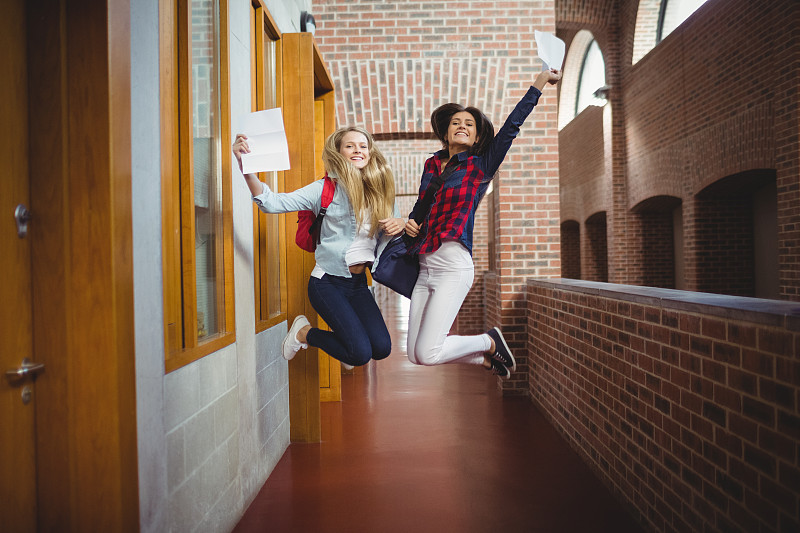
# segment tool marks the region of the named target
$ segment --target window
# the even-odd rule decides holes
[[[229,146],[227,87],[227,37],[227,17],[225,0],[165,0],[160,5],[161,48],[162,158],[162,211],[163,215],[166,370],[171,371],[233,342],[233,309],[231,189],[230,184],[230,159],[222,148]]]
[[[705,0],[662,0],[659,16],[657,39],[657,43],[665,38],[707,1]]]
[[[586,49],[580,71],[575,108],[575,117],[588,106],[593,105],[601,106],[605,104],[605,100],[594,96],[595,91],[605,85],[605,66],[602,53],[596,41],[593,39]]]
[[[286,306],[287,292],[285,271],[286,267],[285,232],[286,215],[264,214],[254,206],[254,260],[256,319],[256,331],[262,331],[286,319]],[[254,6],[252,10],[253,19],[251,48],[253,56],[251,60],[255,74],[251,93],[253,97],[252,107],[254,111],[281,107],[281,69],[280,34],[268,11],[261,6]],[[259,176],[274,192],[284,192],[284,172],[266,172]]]

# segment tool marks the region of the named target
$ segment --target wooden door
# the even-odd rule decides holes
[[[0,277],[0,337],[2,341],[0,352],[0,372],[21,368],[23,359],[32,360],[32,319],[30,263],[31,249],[29,237],[19,237],[14,215],[17,205],[31,206],[29,196],[27,74],[25,0],[13,0],[6,3],[0,22],[0,41],[3,52],[0,56],[0,115],[4,124],[0,131],[0,158],[4,166],[0,180]],[[11,378],[5,375],[0,380],[0,418],[2,425],[0,432],[0,500],[4,509],[1,521],[5,531],[24,532],[36,530],[35,394],[33,381],[28,377]]]
[[[139,522],[137,470],[130,183],[130,67],[129,2],[72,3],[65,0],[5,1],[0,29],[0,124],[0,155],[3,161],[0,197],[0,374],[0,531],[137,531]],[[7,371],[17,372],[25,358],[47,366],[34,383],[29,375],[5,377]],[[26,237],[19,237],[14,213],[18,204],[27,204],[32,214]]]

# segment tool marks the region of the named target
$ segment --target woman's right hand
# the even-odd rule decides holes
[[[406,223],[404,230],[405,230],[405,233],[411,237],[417,237],[419,234],[419,226],[414,219],[409,219]]]
[[[232,146],[232,150],[238,161],[241,163],[241,155],[250,152],[249,146],[247,142],[247,137],[243,134],[237,134],[234,142]]]
[[[538,74],[533,84],[533,86],[542,91],[547,84],[555,85],[561,80],[562,74],[561,70],[552,69],[548,69],[543,71]]]

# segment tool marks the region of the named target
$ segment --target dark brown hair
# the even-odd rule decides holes
[[[477,135],[477,139],[475,143],[470,149],[470,154],[482,156],[487,152],[494,138],[494,128],[491,122],[479,109],[472,107],[465,107],[455,103],[448,103],[440,106],[433,111],[431,115],[431,125],[434,132],[437,137],[442,143],[444,149],[448,148],[446,137],[449,125],[453,115],[459,112],[465,111],[471,114],[475,121]]]

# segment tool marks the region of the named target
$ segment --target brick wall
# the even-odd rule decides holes
[[[698,291],[747,296],[752,296],[754,292],[753,267],[754,254],[753,215],[750,198],[740,196],[736,197],[724,197],[709,194],[700,196],[694,204],[693,218],[697,224],[696,238],[695,243],[697,254],[691,271]]]
[[[778,234],[780,299],[800,300],[800,248],[796,244],[800,235],[800,188],[796,187],[800,168],[800,90],[800,41],[795,34],[800,21],[800,4],[792,0],[780,0],[755,4],[744,0],[709,0],[679,28],[654,47],[659,0],[595,0],[558,2],[556,25],[569,46],[579,30],[590,30],[604,52],[607,82],[611,87],[602,134],[605,139],[605,162],[597,161],[596,152],[587,142],[582,115],[560,132],[562,220],[576,220],[583,224],[588,216],[601,211],[607,212],[608,278],[612,282],[638,284],[662,274],[643,270],[654,263],[642,261],[644,240],[631,229],[641,224],[632,210],[653,197],[666,196],[678,199],[684,207],[684,241],[690,246],[705,238],[691,234],[692,229],[706,230],[692,218],[697,212],[689,209],[700,192],[730,176],[757,169],[773,169],[777,175]],[[692,261],[706,259],[713,251],[694,249],[685,252],[685,272],[698,272],[705,267]],[[584,195],[586,178],[603,174],[608,195]],[[737,282],[731,289],[717,285],[715,291],[737,294],[748,291]],[[575,96],[562,90],[561,103],[568,108]],[[567,65],[563,87],[578,74]],[[755,69],[771,73],[764,79],[751,76]],[[697,282],[690,290],[705,290],[706,282]],[[741,263],[735,262],[730,267],[738,269]]]
[[[536,404],[574,448],[649,530],[662,531],[800,531],[800,463],[800,308],[796,304],[772,302],[768,307],[760,300],[588,282],[536,280],[528,283],[530,394]]]
[[[672,211],[648,210],[635,217],[638,223],[636,228],[640,234],[640,245],[635,248],[642,250],[641,260],[642,264],[639,270],[643,277],[639,285],[666,288],[675,288],[674,241]]]
[[[534,40],[534,29],[555,33],[555,0],[537,0],[490,2],[485,0],[376,2],[368,0],[329,0],[314,2],[313,10],[319,24],[315,38],[337,87],[337,118],[340,124],[360,124],[379,136],[381,147],[401,174],[401,180],[419,179],[424,158],[430,155],[430,149],[420,150],[419,140],[430,138],[429,114],[436,106],[452,101],[481,108],[498,129],[509,112],[526,91],[541,68]],[[556,125],[556,90],[548,88],[508,155],[494,184],[496,275],[487,276],[486,215],[482,211],[476,224],[476,282],[457,322],[471,333],[486,329],[485,319],[502,327],[511,346],[523,348],[525,323],[524,284],[528,277],[552,277],[560,274],[559,249],[558,148]],[[522,373],[506,385],[510,391],[525,389]],[[487,277],[496,285],[487,287]]]
[[[560,185],[561,221],[574,220],[582,224],[590,216],[598,212],[603,212],[608,209],[610,184],[606,177],[605,150],[603,122],[603,107],[589,106],[562,129],[559,135],[560,157],[559,173]]]
[[[580,225],[575,221],[565,221],[561,227],[561,241],[562,247],[561,251],[562,267],[562,278],[581,279],[580,231]]]
[[[582,263],[581,267],[582,279],[594,281],[608,281],[609,277],[608,270],[608,248],[607,237],[608,233],[606,213],[598,213],[589,218],[586,222],[585,226],[585,230],[581,235],[581,259]]]

